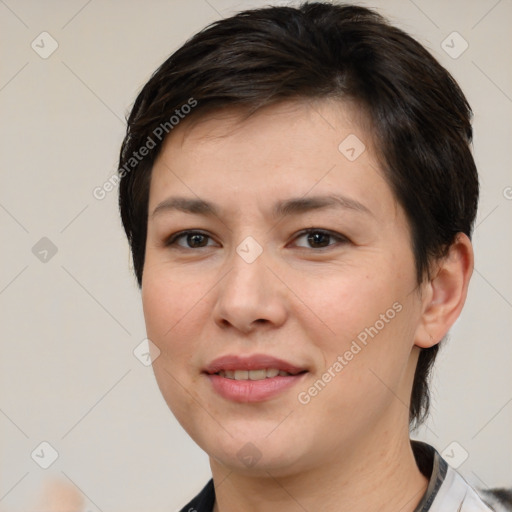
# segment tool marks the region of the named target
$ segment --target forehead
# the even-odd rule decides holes
[[[312,102],[287,102],[262,108],[248,118],[240,111],[226,109],[198,118],[185,120],[166,138],[152,173],[149,208],[150,212],[172,192],[192,198],[214,198],[219,202],[231,205],[234,212],[245,206],[268,203],[272,199],[336,193],[363,204],[373,201],[376,215],[396,209],[396,202],[377,161],[370,133],[364,129],[364,116],[352,105],[336,101],[323,100]]]

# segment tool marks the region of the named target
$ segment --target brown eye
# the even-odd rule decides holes
[[[342,235],[323,230],[315,229],[310,229],[301,233],[296,240],[305,239],[307,245],[295,244],[300,247],[316,249],[320,249],[348,242],[347,238]]]
[[[331,235],[321,232],[312,232],[307,235],[307,240],[309,244],[313,247],[324,247],[330,245]]]
[[[204,235],[200,233],[193,233],[186,235],[186,240],[187,244],[191,247],[204,247],[207,243],[207,236]]]
[[[180,248],[193,249],[200,248],[208,246],[208,241],[212,239],[210,236],[204,233],[197,231],[185,231],[183,232],[177,233],[171,236],[166,243],[166,246],[179,246]]]

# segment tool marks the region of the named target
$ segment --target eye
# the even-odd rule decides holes
[[[312,228],[300,233],[298,237],[294,240],[299,240],[304,239],[309,246],[297,244],[300,247],[317,249],[321,249],[350,242],[347,238],[340,234],[320,229]]]
[[[350,242],[347,238],[341,234],[321,229],[311,228],[301,232],[295,239],[295,243],[298,247],[314,249],[322,249]],[[210,235],[200,231],[194,230],[189,230],[172,234],[165,243],[166,246],[175,246],[186,249],[201,249],[212,245],[209,241],[214,243]],[[305,239],[305,245],[297,244],[297,240]]]
[[[208,240],[211,240],[211,237],[205,233],[198,231],[194,231],[190,230],[173,234],[165,243],[166,246],[178,246],[182,248],[191,249],[203,248],[208,246]],[[184,241],[184,243],[179,243],[180,241]]]

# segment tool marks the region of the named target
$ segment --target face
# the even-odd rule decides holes
[[[153,364],[156,380],[170,408],[186,431],[218,464],[243,472],[273,471],[274,475],[310,468],[349,454],[355,446],[365,449],[398,431],[407,433],[408,404],[416,360],[415,336],[421,316],[421,296],[418,292],[410,232],[404,212],[397,203],[375,159],[369,134],[362,130],[352,107],[324,100],[314,104],[286,103],[264,109],[243,122],[235,111],[226,111],[187,126],[187,119],[169,135],[154,166],[151,179],[147,243],[142,286],[142,297],[148,337],[161,352]]]

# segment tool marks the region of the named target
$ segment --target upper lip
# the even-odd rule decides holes
[[[291,374],[298,374],[307,370],[297,366],[289,362],[269,355],[261,354],[255,354],[250,356],[230,355],[222,356],[215,359],[207,365],[204,371],[209,374],[214,374],[223,371],[246,370],[271,369],[278,369]]]

